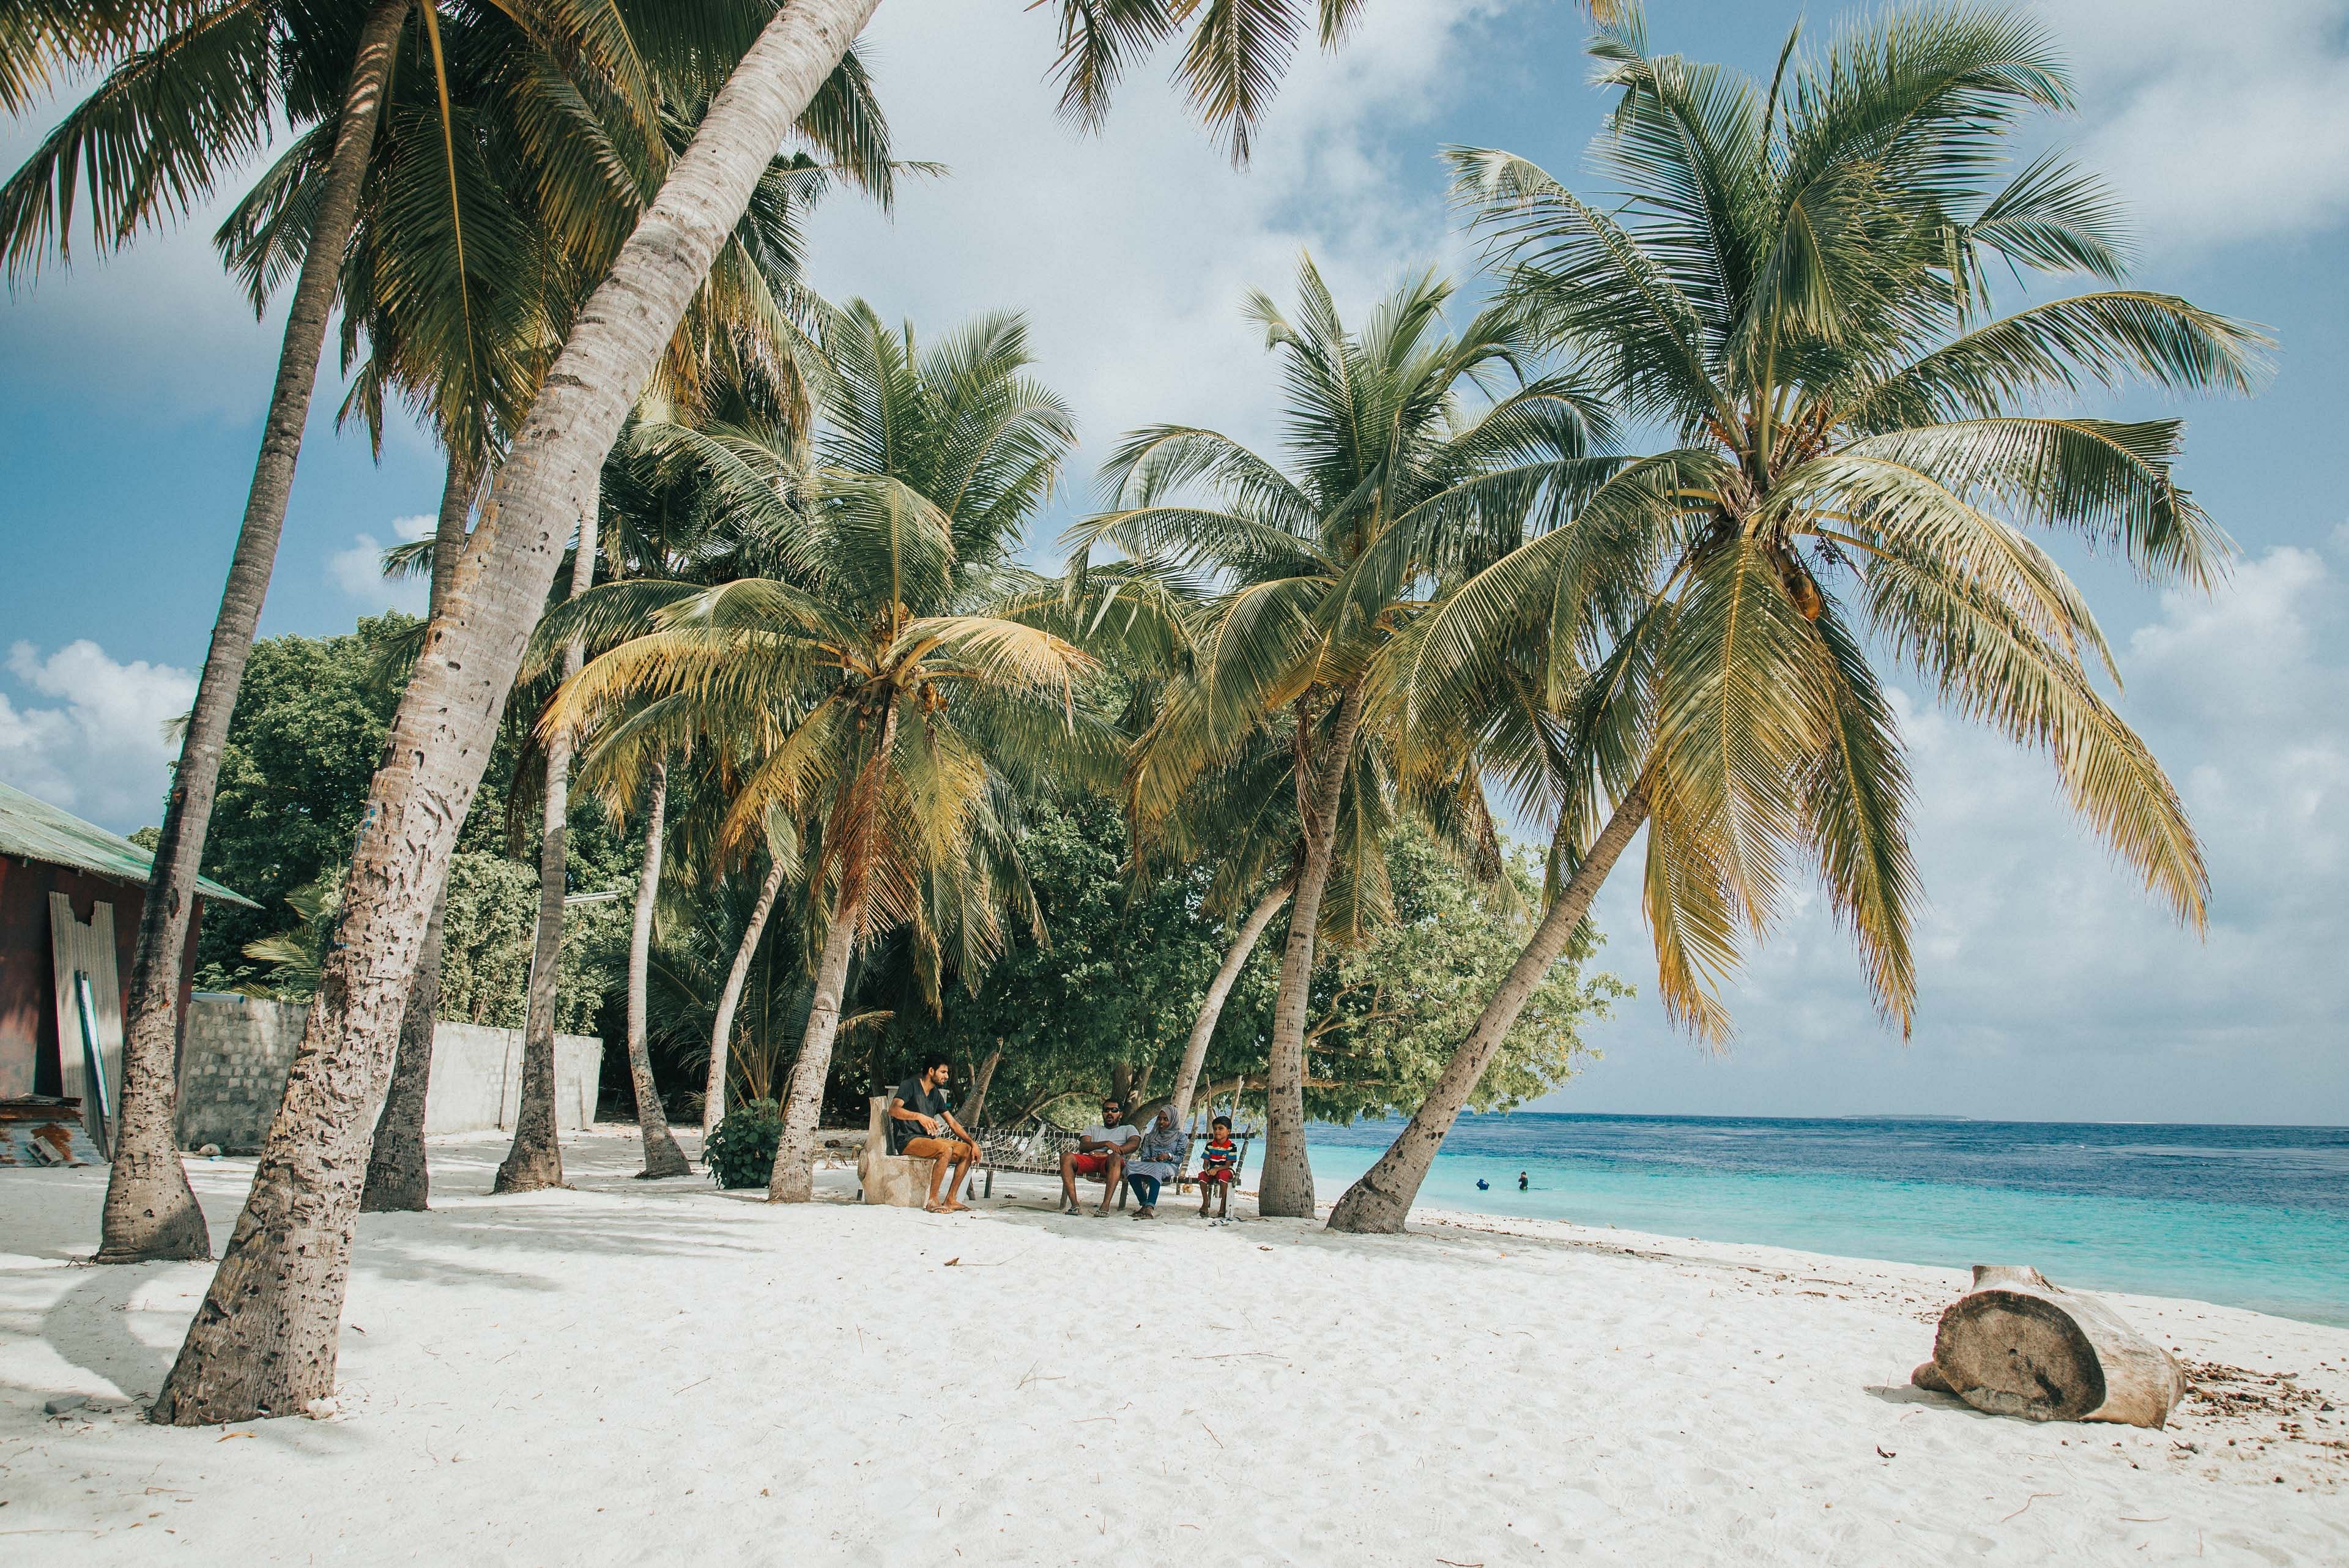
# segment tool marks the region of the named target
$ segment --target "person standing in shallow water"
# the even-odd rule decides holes
[[[945,1089],[951,1069],[947,1057],[934,1053],[920,1072],[899,1085],[892,1101],[888,1131],[892,1154],[934,1161],[932,1183],[926,1208],[934,1212],[960,1212],[968,1208],[959,1199],[963,1180],[979,1155],[975,1141],[947,1108]]]
[[[1527,1173],[1521,1170],[1517,1179],[1517,1184],[1519,1191],[1526,1191],[1529,1188],[1529,1177]]]

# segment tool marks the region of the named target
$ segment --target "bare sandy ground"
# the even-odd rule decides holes
[[[1407,1238],[1339,1238],[1294,1221],[1204,1227],[1170,1203],[1154,1223],[1053,1216],[1043,1183],[1009,1179],[979,1214],[946,1217],[854,1206],[852,1173],[829,1173],[823,1203],[787,1210],[715,1192],[703,1179],[636,1184],[633,1137],[605,1129],[568,1146],[574,1191],[487,1198],[499,1140],[438,1144],[434,1213],[366,1218],[347,1306],[337,1416],[174,1431],[141,1420],[208,1276],[208,1265],[91,1268],[102,1171],[0,1173],[0,1558],[82,1564],[185,1563],[1177,1564],[1931,1563],[1998,1556],[2013,1563],[2349,1563],[2349,1332],[2182,1301],[2116,1297],[2124,1313],[2199,1367],[2204,1392],[2167,1432],[1995,1419],[1906,1386],[1959,1272],[1466,1216],[1425,1216]],[[217,1240],[226,1238],[251,1163],[194,1164]],[[70,1393],[91,1403],[49,1418],[44,1402]]]

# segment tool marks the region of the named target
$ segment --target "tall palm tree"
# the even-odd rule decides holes
[[[280,103],[270,88],[288,63],[303,72],[284,109],[332,119],[336,129],[316,214],[322,233],[347,232],[408,0],[378,0],[335,20],[333,46],[299,35],[289,6],[206,7],[175,29],[161,9],[119,38],[128,47],[92,97],[70,113],[0,191],[0,242],[12,280],[26,275],[53,244],[62,256],[83,169],[93,244],[103,250],[160,216],[183,211],[209,189],[218,171],[258,148]],[[166,806],[132,963],[119,1118],[98,1261],[210,1258],[210,1236],[180,1164],[173,1135],[178,977],[226,730],[266,587],[334,294],[334,262],[325,255],[297,285],[247,507]]]
[[[655,629],[655,618],[694,588],[754,574],[775,542],[760,537],[756,510],[749,532],[739,531],[730,501],[745,484],[765,510],[780,472],[750,466],[803,446],[804,422],[775,378],[738,369],[719,381],[704,381],[695,423],[680,423],[678,408],[652,397],[605,462],[601,498],[605,545],[612,580],[576,597],[541,624],[528,673],[579,654],[599,654]],[[614,708],[584,741],[582,780],[618,813],[643,806],[647,833],[628,971],[627,1048],[648,1178],[679,1174],[688,1168],[670,1133],[651,1074],[647,1004],[651,939],[664,857],[671,761],[688,762],[698,751],[729,763],[749,737],[706,732],[689,704],[673,699]],[[741,952],[717,1008],[721,1031],[730,1021],[744,970],[774,901],[771,890],[754,909]],[[794,859],[771,847],[771,889]],[[681,799],[691,809],[699,774],[683,772]]]
[[[2153,756],[2094,687],[2114,660],[2079,591],[2032,535],[2055,530],[2124,556],[2150,582],[2208,585],[2224,569],[2227,541],[2174,480],[2183,425],[2026,412],[2090,385],[2250,390],[2266,339],[2176,296],[2116,286],[1994,312],[1988,269],[2123,279],[2123,242],[2114,204],[2095,180],[2052,156],[2004,177],[2000,151],[2021,116],[2071,105],[2062,64],[2034,22],[1999,11],[1940,5],[1871,20],[1813,59],[1787,51],[1768,89],[1719,67],[1651,56],[1635,16],[1591,46],[1619,100],[1598,152],[1621,194],[1588,203],[1524,160],[1477,149],[1452,154],[1458,181],[1514,260],[1506,296],[1553,344],[1600,378],[1629,416],[1677,433],[1678,447],[1634,462],[1561,512],[1563,522],[1472,578],[1432,614],[1402,687],[1415,714],[1479,722],[1499,670],[1540,669],[1557,744],[1559,891],[1532,941],[1412,1123],[1332,1214],[1338,1229],[1396,1230],[1468,1090],[1636,830],[1647,827],[1646,899],[1667,1011],[1702,1034],[1727,1030],[1713,985],[1773,923],[1790,877],[1814,871],[1858,947],[1878,1008],[1907,1033],[1914,1006],[1908,761],[1870,650],[1906,670],[1951,708],[2049,754],[2073,808],[2183,921],[2202,922],[2207,871],[2183,808]]]
[[[801,410],[759,377],[737,374],[724,383],[728,395],[694,413],[649,397],[605,463],[602,504],[629,558],[640,564],[548,616],[534,639],[542,659],[575,639],[595,655],[657,629],[660,618],[698,588],[746,577],[790,572],[803,521],[784,500],[804,465],[806,428]],[[585,735],[587,773],[602,794],[624,805],[647,768],[698,753],[701,763],[679,776],[692,826],[688,875],[718,878],[765,854],[767,867],[713,1004],[703,1116],[705,1137],[723,1116],[730,1080],[729,1051],[737,1009],[785,882],[799,872],[798,846],[788,824],[770,820],[758,834],[728,836],[706,829],[704,805],[715,795],[726,799],[781,739],[769,714],[731,715],[739,722],[713,728],[711,711],[675,697],[605,708]]]
[[[1107,468],[1117,504],[1079,527],[1078,544],[1105,541],[1137,557],[1216,574],[1224,587],[1195,628],[1195,700],[1171,705],[1146,742],[1153,792],[1168,801],[1260,726],[1282,714],[1293,754],[1288,771],[1301,840],[1270,1042],[1266,1158],[1258,1199],[1267,1214],[1312,1215],[1312,1178],[1304,1150],[1303,1064],[1309,988],[1322,911],[1343,828],[1364,833],[1356,867],[1376,862],[1376,830],[1362,811],[1340,816],[1364,736],[1395,734],[1381,670],[1425,597],[1425,568],[1406,541],[1445,538],[1495,513],[1512,518],[1547,477],[1586,466],[1590,410],[1568,381],[1551,378],[1500,388],[1518,365],[1519,335],[1506,317],[1487,311],[1452,337],[1439,331],[1452,286],[1427,274],[1388,297],[1359,335],[1348,329],[1310,257],[1300,261],[1297,321],[1259,293],[1249,307],[1286,361],[1287,442],[1295,475],[1215,431],[1163,425],[1133,432]],[[1463,395],[1490,385],[1503,395],[1472,405]]]
[[[178,971],[228,724],[273,565],[337,278],[387,88],[403,49],[420,57],[427,77],[440,75],[439,6],[391,0],[319,6],[274,0],[143,6],[112,0],[79,8],[37,4],[5,25],[32,53],[4,74],[37,77],[46,51],[61,62],[110,65],[98,88],[69,112],[0,189],[0,249],[12,279],[28,275],[46,255],[70,256],[74,208],[86,210],[93,249],[116,249],[150,224],[183,214],[209,196],[220,178],[268,143],[279,118],[315,126],[316,180],[305,194],[305,221],[321,241],[299,267],[254,476],[165,812],[132,966],[117,1158],[111,1167],[98,1258],[109,1262],[210,1255],[210,1241],[172,1147]],[[617,63],[611,36],[591,5],[549,5],[540,26],[577,77],[604,73]]]
[[[616,703],[679,699],[708,729],[761,715],[779,738],[741,785],[729,824],[740,837],[787,822],[802,845],[812,935],[820,935],[812,1011],[792,1079],[770,1196],[783,1201],[809,1197],[814,1140],[849,963],[858,944],[903,927],[930,951],[927,970],[975,973],[1000,946],[996,908],[1030,903],[999,823],[1009,780],[1071,750],[1114,759],[1111,730],[1077,709],[1074,686],[1093,662],[1062,638],[993,612],[1010,595],[1034,593],[1034,579],[1010,564],[1028,517],[1047,494],[1074,436],[1064,406],[1030,375],[1024,327],[1014,317],[988,317],[926,352],[858,302],[826,334],[833,369],[811,462],[791,488],[804,536],[788,576],[739,581],[678,598],[659,614],[659,629],[605,654],[568,684],[549,717],[562,724]]]
[[[201,1425],[329,1394],[356,1186],[341,1177],[366,1137],[364,1111],[388,1075],[429,912],[483,769],[500,711],[575,522],[591,504],[597,467],[657,367],[770,160],[878,5],[880,0],[796,0],[772,12],[743,53],[705,52],[740,63],[581,312],[503,463],[467,554],[461,587],[425,645],[396,718],[345,891],[342,947],[309,1016],[274,1139],[264,1156],[239,1229],[153,1409],[157,1420]],[[1285,0],[1119,0],[1105,5],[1062,0],[1066,102],[1097,107],[1115,67],[1092,68],[1115,47],[1130,53],[1174,26],[1224,26],[1216,56],[1249,89],[1206,104],[1216,123],[1250,125],[1299,29],[1298,9]],[[1361,9],[1358,0],[1332,0],[1318,8],[1323,42],[1334,45]],[[1112,16],[1133,18],[1155,5],[1167,24],[1152,34],[1148,19],[1103,27]],[[724,19],[696,9],[705,30]]]
[[[526,410],[583,296],[705,111],[718,64],[677,35],[678,20],[625,4],[633,97],[568,82],[549,37],[498,8],[451,16],[439,28],[438,69],[398,73],[343,261],[346,369],[365,341],[347,412],[363,418],[379,446],[386,398],[398,395],[437,429],[450,455],[450,496],[492,462]],[[885,119],[853,51],[793,128],[805,151],[773,160],[664,358],[649,396],[689,407],[759,393],[785,419],[804,409],[797,275],[802,211],[837,176],[888,204],[895,179]],[[538,986],[526,1012],[524,1072],[513,1155],[500,1175],[502,1190],[560,1181],[554,1114],[552,991],[565,892],[566,758],[554,757],[543,803]],[[222,223],[217,243],[260,308],[274,281],[305,260],[326,137],[315,130],[296,138]],[[429,926],[403,1028],[403,1053],[379,1120],[363,1208],[423,1208],[429,1193],[420,1127],[439,955],[437,926]],[[438,560],[462,546],[465,503],[444,501]],[[653,1137],[647,1158],[672,1163]],[[594,567],[592,544],[573,566]]]

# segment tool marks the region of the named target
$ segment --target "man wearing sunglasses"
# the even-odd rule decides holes
[[[1113,1096],[1102,1101],[1100,1122],[1080,1133],[1078,1147],[1061,1155],[1061,1170],[1064,1200],[1061,1213],[1074,1215],[1084,1212],[1076,1189],[1075,1179],[1101,1180],[1104,1185],[1096,1216],[1108,1215],[1111,1194],[1116,1191],[1126,1160],[1141,1144],[1140,1132],[1122,1126],[1122,1105]]]

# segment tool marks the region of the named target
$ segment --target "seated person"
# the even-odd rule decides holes
[[[1187,1148],[1188,1136],[1178,1127],[1172,1106],[1161,1106],[1150,1127],[1141,1136],[1139,1147],[1126,1168],[1125,1179],[1137,1200],[1136,1220],[1153,1219],[1162,1185],[1175,1179]]]
[[[961,1211],[968,1207],[959,1200],[963,1179],[978,1158],[978,1143],[948,1111],[944,1091],[951,1068],[945,1055],[932,1052],[919,1074],[907,1079],[896,1088],[889,1110],[888,1133],[892,1154],[934,1161],[930,1190],[925,1207],[932,1212]]]
[[[1218,1116],[1212,1120],[1209,1138],[1201,1150],[1201,1168],[1197,1177],[1202,1202],[1200,1213],[1203,1220],[1208,1216],[1210,1194],[1221,1197],[1221,1212],[1227,1215],[1229,1191],[1237,1178],[1238,1149],[1232,1137],[1232,1124],[1229,1116]]]
[[[1073,1184],[1077,1177],[1103,1182],[1103,1194],[1095,1214],[1104,1217],[1109,1211],[1109,1199],[1122,1176],[1125,1158],[1140,1146],[1140,1134],[1121,1126],[1122,1106],[1113,1096],[1102,1101],[1100,1122],[1080,1133],[1078,1148],[1063,1153],[1060,1168],[1064,1195],[1063,1214],[1081,1214],[1083,1210]]]

